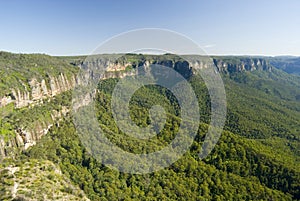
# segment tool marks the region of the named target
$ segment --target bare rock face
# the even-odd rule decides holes
[[[50,77],[47,82],[46,78],[39,81],[36,77],[31,79],[23,90],[17,89],[12,88],[10,93],[0,99],[0,107],[4,107],[9,104],[13,103],[15,108],[19,108],[26,107],[30,105],[38,104],[42,104],[44,99],[48,99],[52,97],[72,89],[77,84],[78,79],[73,75],[68,77],[65,75],[61,74],[57,77]],[[8,156],[13,156],[16,150],[25,150],[34,145],[35,145],[38,140],[40,140],[43,135],[47,134],[49,130],[53,125],[55,123],[59,122],[69,112],[69,108],[62,107],[61,111],[51,111],[52,121],[42,119],[31,124],[34,125],[30,128],[24,128],[20,127],[15,130],[15,136],[7,140],[0,136],[0,158]]]
[[[69,78],[63,74],[61,74],[57,77],[50,77],[49,83],[44,79],[40,80],[39,82],[36,78],[32,78],[28,83],[30,87],[30,89],[25,88],[25,90],[16,89],[12,88],[10,94],[0,98],[0,107],[3,107],[13,102],[15,104],[15,108],[20,108],[25,107],[31,104],[36,103],[42,102],[43,99],[49,98],[55,96],[71,89],[74,88],[78,81],[79,80],[75,78],[75,75],[73,75]]]
[[[232,61],[228,59],[222,59],[216,58],[218,59],[213,59],[214,63],[220,72],[226,73],[230,73],[246,71],[262,70],[267,71],[271,71],[272,69],[267,60],[260,58],[243,58],[237,59],[234,61]]]
[[[11,103],[14,101],[11,96],[5,96],[2,98],[0,98],[0,107],[2,107]]]
[[[125,63],[125,64],[110,62],[109,61],[104,64],[104,65],[106,69],[106,71],[110,72],[111,71],[124,71],[126,68],[127,67],[131,65],[131,63]]]
[[[25,150],[34,145],[42,138],[42,136],[46,135],[54,124],[59,124],[59,123],[63,118],[65,116],[69,113],[69,108],[65,107],[62,107],[60,111],[55,110],[51,111],[51,120],[42,119],[32,122],[33,127],[29,128],[20,127],[15,130],[15,136],[11,138],[8,140],[6,140],[0,136],[0,159],[4,157],[10,156],[13,157],[15,153],[16,150]]]
[[[69,79],[67,79],[65,75],[61,74],[57,77],[50,77],[50,82],[51,96],[54,96],[61,93],[65,91],[67,91],[75,87],[76,83],[74,76],[73,76]]]
[[[6,156],[5,150],[6,144],[3,138],[0,138],[0,159],[4,157],[5,156]]]
[[[28,104],[32,103],[32,101],[30,97],[30,92],[28,91],[21,91],[18,89],[12,89],[12,94],[15,99],[14,104],[15,102],[15,107],[18,108],[24,107],[30,105]]]
[[[48,96],[49,95],[48,88],[47,88],[45,80],[43,79],[41,82],[41,88],[43,95],[44,96]]]
[[[253,71],[258,70],[269,71],[273,70],[267,59],[262,58],[246,57],[211,57],[213,58],[205,57],[201,57],[193,59],[191,56],[191,62],[176,60],[143,60],[130,63],[131,62],[126,62],[120,63],[113,61],[98,59],[93,59],[95,60],[85,62],[81,67],[83,69],[97,69],[97,66],[107,70],[104,72],[100,72],[101,76],[94,76],[98,74],[94,71],[89,72],[90,77],[97,79],[117,78],[121,78],[127,76],[134,75],[139,72],[134,73],[125,70],[130,66],[137,70],[137,67],[142,67],[143,71],[147,72],[150,70],[149,65],[154,64],[172,68],[185,77],[190,77],[194,73],[193,69],[202,69],[209,68],[213,66],[216,67],[216,70],[222,73],[231,73],[247,71]]]

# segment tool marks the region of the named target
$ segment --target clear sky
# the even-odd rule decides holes
[[[35,1],[27,0],[2,0],[0,4],[0,50],[13,52],[36,53],[44,53],[52,55],[70,55],[87,54],[94,50],[98,45],[113,36],[129,30],[141,28],[160,28],[169,29],[185,35],[193,40],[209,54],[244,55],[300,55],[300,0],[294,0],[218,0],[108,0],[104,1],[88,0],[84,1],[68,0],[39,0]]]

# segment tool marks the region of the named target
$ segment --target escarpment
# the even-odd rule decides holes
[[[222,57],[218,56],[208,57],[201,57],[185,56],[181,57],[173,55],[152,56],[151,55],[135,56],[130,55],[128,58],[126,56],[111,60],[107,58],[94,58],[90,60],[83,61],[80,66],[84,69],[87,68],[98,70],[99,67],[106,70],[101,72],[101,76],[97,77],[97,79],[117,78],[121,78],[125,76],[135,75],[140,72],[134,71],[135,70],[141,69],[146,72],[150,70],[150,65],[158,65],[172,68],[178,72],[183,76],[187,78],[191,76],[195,73],[195,69],[203,69],[207,68],[214,67],[221,73],[227,74],[248,71],[272,71],[272,67],[269,62],[266,58],[246,57]]]
[[[216,66],[220,72],[226,73],[230,73],[248,71],[253,71],[257,70],[270,71],[272,70],[272,68],[268,60],[261,58],[250,58],[252,57],[245,58],[241,57],[243,58],[236,57],[238,58],[217,58],[219,57],[215,58],[214,57],[213,61]]]
[[[151,64],[158,65],[172,68],[181,74],[183,77],[188,78],[193,75],[196,69],[210,68],[213,64],[220,73],[230,73],[259,70],[266,71],[271,71],[272,67],[267,60],[262,58],[242,57],[213,57],[208,60],[203,60],[199,59],[192,62],[188,62],[180,58],[173,55],[151,55],[132,55],[114,59],[109,56],[101,56],[86,60],[74,58],[64,59],[42,55],[17,55],[0,52],[0,71],[1,75],[0,80],[0,109],[1,113],[0,128],[5,124],[11,125],[9,130],[10,136],[5,136],[4,133],[0,133],[0,157],[11,156],[18,151],[26,149],[34,145],[40,140],[42,136],[46,135],[54,124],[58,124],[66,115],[70,113],[71,107],[70,92],[76,86],[84,84],[87,80],[91,79],[100,80],[98,79],[121,78],[138,74],[138,71],[151,72]],[[21,113],[23,108],[28,108],[28,115],[32,111],[37,115],[27,116],[22,124],[20,120],[27,114]],[[81,107],[89,103],[91,96],[87,95],[81,105],[76,105],[76,107]],[[78,74],[80,67],[85,72],[83,76],[79,76]],[[62,104],[62,102],[68,102],[68,104]],[[15,116],[14,120],[10,119]]]

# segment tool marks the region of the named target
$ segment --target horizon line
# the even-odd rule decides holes
[[[140,55],[138,54],[145,55],[150,55],[148,56],[155,55],[168,55],[166,54],[175,55],[188,55],[207,56],[223,56],[250,57],[300,57],[300,55],[282,54],[275,55],[259,54],[209,54],[203,55],[190,53],[184,54],[163,53],[161,54],[145,53],[123,52],[108,53],[92,54],[67,54],[61,55],[63,54],[56,55],[43,52],[13,52],[4,50],[0,50],[0,52],[4,52],[14,54],[22,54],[27,55],[34,54],[38,55],[38,54],[42,55],[46,55],[54,57],[78,57],[82,56],[82,57],[86,56],[97,55],[116,55],[120,54],[127,55],[125,54]]]

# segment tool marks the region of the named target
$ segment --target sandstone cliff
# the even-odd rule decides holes
[[[30,80],[28,84],[31,88],[26,88],[21,90],[17,88],[11,87],[11,92],[6,95],[0,99],[0,108],[14,102],[15,108],[25,107],[31,104],[38,103],[42,103],[43,99],[49,98],[71,89],[75,87],[76,83],[78,83],[78,80],[74,74],[69,79],[65,74],[61,74],[57,77],[50,76],[47,82],[44,78],[40,82],[34,77]]]
[[[220,72],[226,73],[230,73],[246,71],[252,71],[257,70],[270,71],[273,69],[272,68],[268,61],[268,60],[261,58],[250,58],[252,57],[246,58],[238,58],[238,57],[233,59],[225,58],[214,58],[213,61],[216,66]]]

